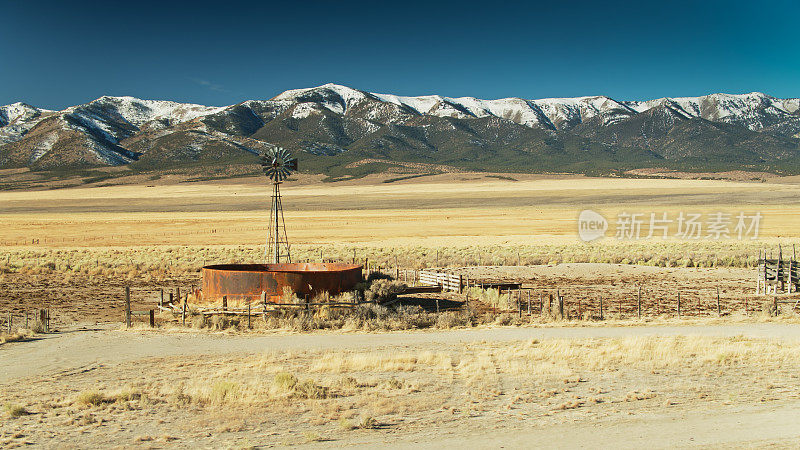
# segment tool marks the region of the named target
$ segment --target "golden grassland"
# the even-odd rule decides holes
[[[527,245],[576,243],[576,219],[579,212],[588,208],[601,212],[612,222],[619,212],[667,213],[674,218],[680,212],[763,213],[760,237],[786,239],[800,237],[796,219],[800,209],[800,187],[796,184],[682,180],[600,179],[578,177],[513,181],[479,178],[431,180],[392,183],[354,184],[302,183],[283,185],[284,203],[288,231],[293,243],[311,246],[434,247],[482,245]],[[269,214],[269,189],[261,183],[186,184],[157,186],[120,186],[57,190],[0,193],[0,242],[17,243],[38,239],[41,246],[232,245],[254,245],[262,243]]]
[[[778,243],[787,251],[800,240],[800,186],[792,182],[753,183],[703,180],[601,179],[574,176],[547,177],[531,176],[515,181],[488,178],[480,174],[451,174],[387,184],[371,178],[348,183],[322,183],[310,176],[283,186],[287,226],[295,260],[334,260],[367,259],[379,266],[413,268],[441,266],[600,262],[645,264],[659,266],[753,266],[760,250],[768,248],[776,254]],[[0,244],[0,272],[73,272],[119,276],[150,274],[154,277],[193,272],[206,263],[260,261],[268,216],[268,190],[260,179],[210,184],[189,183],[147,186],[120,186],[0,193]],[[610,237],[586,245],[577,239],[577,213],[588,208],[604,214],[612,224],[619,212],[668,214],[673,220],[679,212],[763,214],[758,240],[649,240],[623,241]]]
[[[303,177],[284,186],[287,227],[294,261],[353,260],[393,273],[396,268],[553,265],[564,263],[605,263],[672,268],[755,267],[760,251],[768,249],[776,255],[780,243],[787,255],[800,240],[795,213],[800,212],[800,187],[794,182],[753,183],[701,180],[597,179],[575,176],[532,176],[514,181],[487,178],[481,174],[452,174],[384,184],[379,178],[329,184]],[[44,305],[60,305],[72,311],[70,318],[102,318],[120,308],[122,286],[130,285],[142,299],[148,290],[197,284],[201,267],[208,264],[264,261],[263,244],[269,192],[261,179],[200,184],[184,183],[148,186],[120,186],[21,192],[0,192],[0,243],[23,238],[28,245],[0,246],[0,302],[14,311]],[[616,211],[640,212],[719,211],[762,213],[764,217],[759,240],[656,240],[622,241],[610,237],[586,244],[576,237],[576,217],[583,208],[598,210],[612,220]],[[685,290],[720,287],[723,297],[742,297],[745,274],[732,281],[687,280],[678,284],[668,276],[688,276],[682,273],[653,278],[671,289],[658,294],[670,296],[683,289],[686,300],[705,297]],[[603,291],[612,297],[630,295],[612,286],[633,286],[633,282],[648,284],[647,275],[586,276],[580,283],[594,287],[586,295]],[[526,280],[560,280],[554,285],[535,284],[540,289],[568,288],[574,283],[556,276],[528,274]],[[91,316],[92,307],[104,313]],[[70,301],[85,307],[67,305]]]
[[[56,390],[41,384],[30,387],[8,386],[3,393],[7,403],[0,424],[1,444],[42,443],[43,436],[77,445],[139,445],[147,441],[193,445],[225,442],[241,447],[243,438],[252,444],[295,444],[332,439],[344,444],[369,437],[371,433],[413,433],[432,427],[487,431],[501,421],[535,421],[539,427],[563,422],[590,423],[601,418],[607,422],[637,414],[662,414],[667,410],[715,410],[728,406],[770,404],[800,397],[796,381],[800,358],[800,343],[740,337],[644,337],[535,340],[443,346],[431,351],[420,348],[361,350],[331,350],[323,352],[270,351],[262,355],[160,358],[100,367],[74,374]]]
[[[314,246],[293,246],[294,261],[321,261],[320,254],[327,260],[352,260],[355,253],[357,262],[364,263],[367,259],[372,267],[384,267],[389,273],[396,269],[438,267],[528,265],[570,263],[594,263],[635,264],[662,267],[755,267],[759,253],[765,246],[764,242],[684,242],[616,243],[609,245],[566,244],[560,245],[551,244],[522,246],[479,246],[434,248],[419,246],[398,247]],[[162,280],[197,273],[205,264],[264,261],[264,246],[161,246],[74,248],[7,248],[0,252],[0,277],[17,273],[40,275],[55,273],[111,278]],[[781,240],[783,244],[797,242],[793,240]],[[768,247],[777,255],[776,245]],[[791,246],[785,246],[785,252],[791,252]]]

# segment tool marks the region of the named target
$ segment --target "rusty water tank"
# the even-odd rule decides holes
[[[323,291],[333,295],[352,290],[362,279],[362,266],[357,264],[335,263],[283,263],[279,264],[232,264],[210,265],[202,268],[203,281],[201,303],[206,304],[221,304],[223,296],[227,296],[227,305],[234,306],[260,300],[263,291],[265,292],[270,302],[280,302],[285,287],[289,287],[301,298],[312,298]]]

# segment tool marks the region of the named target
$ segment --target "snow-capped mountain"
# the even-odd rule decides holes
[[[0,106],[0,145],[17,140],[45,117],[53,112],[35,107],[19,102],[8,105]]]
[[[714,94],[698,97],[664,98],[645,101],[620,101],[602,96],[538,99],[507,98],[491,100],[433,95],[412,97],[372,93],[330,83],[319,87],[288,90],[268,100],[249,100],[232,106],[216,107],[123,97],[104,97],[60,111],[47,111],[20,102],[0,107],[0,167],[28,167],[42,169],[131,164],[160,167],[190,162],[252,161],[252,155],[273,144],[303,151],[307,158],[327,167],[369,158],[444,163],[456,166],[490,169],[498,157],[520,170],[546,170],[655,164],[672,161],[756,165],[800,159],[800,99],[781,99],[758,93],[736,95]]]
[[[737,95],[723,94],[715,94],[699,97],[664,98],[642,102],[627,102],[636,112],[643,112],[657,106],[667,105],[682,112],[688,117],[705,119],[710,121],[734,124],[743,126],[753,131],[757,131],[797,116],[799,99],[780,99],[756,92],[746,94]]]

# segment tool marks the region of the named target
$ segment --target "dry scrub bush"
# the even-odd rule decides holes
[[[164,387],[159,393],[161,397],[167,397],[180,404],[195,403],[205,405],[218,405],[238,403],[246,403],[247,399],[244,398],[250,395],[240,384],[224,380],[218,380],[196,379],[188,386],[174,386]]]
[[[13,418],[17,418],[31,414],[24,406],[13,404],[6,404],[3,408],[8,416],[8,417]]]
[[[330,397],[330,388],[321,385],[310,379],[300,381],[294,374],[286,372],[279,372],[275,374],[272,382],[264,382],[263,374],[254,374],[234,369],[231,373],[220,373],[216,377],[235,377],[238,382],[199,378],[187,386],[174,386],[161,391],[162,396],[181,402],[208,405],[253,404],[280,399],[298,398],[303,399],[322,399]]]
[[[365,429],[370,429],[377,428],[378,424],[377,420],[370,416],[363,416],[359,421],[358,428]]]
[[[342,430],[349,431],[357,429],[372,429],[377,427],[378,423],[373,417],[369,416],[362,416],[359,420],[357,425],[353,423],[345,417],[340,418],[339,422],[339,426]]]
[[[472,327],[475,323],[475,318],[471,312],[467,311],[448,311],[438,314],[436,317],[435,327],[439,329],[448,329],[460,327]]]
[[[114,399],[110,398],[99,392],[95,391],[83,391],[75,398],[74,403],[85,406],[98,406],[105,403],[110,403],[114,401]]]
[[[312,372],[342,373],[359,372],[410,372],[422,369],[431,370],[449,370],[454,363],[450,353],[425,351],[420,353],[402,352],[390,354],[374,352],[364,353],[326,354],[316,359],[309,369]]]
[[[281,298],[281,302],[285,304],[298,304],[305,302],[297,296],[289,286],[284,286]]]
[[[12,333],[0,332],[0,345],[7,343],[14,342],[20,342],[25,341],[31,338],[36,334],[35,330],[18,329],[17,331]],[[43,329],[38,331],[40,332],[44,330]],[[36,328],[36,325],[33,327]]]
[[[235,383],[224,381],[220,381],[213,384],[208,399],[208,401],[213,404],[219,404],[235,402],[239,395],[239,386]]]
[[[297,376],[287,372],[281,372],[276,374],[275,375],[273,381],[275,388],[284,392],[289,392],[294,389],[298,382]]]
[[[353,430],[357,428],[359,428],[349,420],[343,417],[342,416],[339,420],[339,427],[344,430],[347,431]]]
[[[479,287],[470,287],[468,294],[470,299],[474,299],[482,302],[494,308],[502,310],[513,310],[517,308],[516,303],[512,301],[510,294],[501,294],[499,289],[489,288],[491,289],[482,289]]]
[[[352,307],[325,306],[312,311],[284,309],[272,312],[266,321],[260,320],[254,323],[254,327],[264,327],[268,329],[284,329],[300,331],[331,329],[354,330],[399,330],[436,327],[444,328],[455,326],[471,326],[475,320],[471,311],[462,311],[450,312],[438,316],[433,313],[429,313],[416,306],[385,307],[373,304],[363,304]]]
[[[364,295],[365,300],[369,302],[385,303],[396,299],[398,294],[402,293],[406,287],[405,283],[387,279],[377,279],[372,281],[368,289],[365,290]]]
[[[224,330],[232,327],[235,321],[238,323],[238,319],[232,319],[227,316],[223,315],[215,315],[210,318],[208,325],[211,330]]]

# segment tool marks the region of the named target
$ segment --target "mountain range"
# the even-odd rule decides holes
[[[800,98],[782,99],[756,92],[738,95],[723,94],[642,101],[620,101],[604,96],[529,100],[520,98],[485,100],[469,97],[453,98],[435,95],[412,97],[372,93],[333,84],[286,91],[269,100],[250,100],[230,106],[217,107],[124,97],[104,97],[59,111],[45,110],[21,102],[0,107],[0,168],[28,167],[32,170],[71,170],[91,167],[127,165],[133,169],[149,170],[201,165],[255,163],[257,154],[274,145],[294,150],[304,170],[339,175],[381,170],[396,163],[430,164],[461,169],[489,171],[607,173],[635,168],[663,167],[705,171],[738,169],[796,173],[800,167]]]

